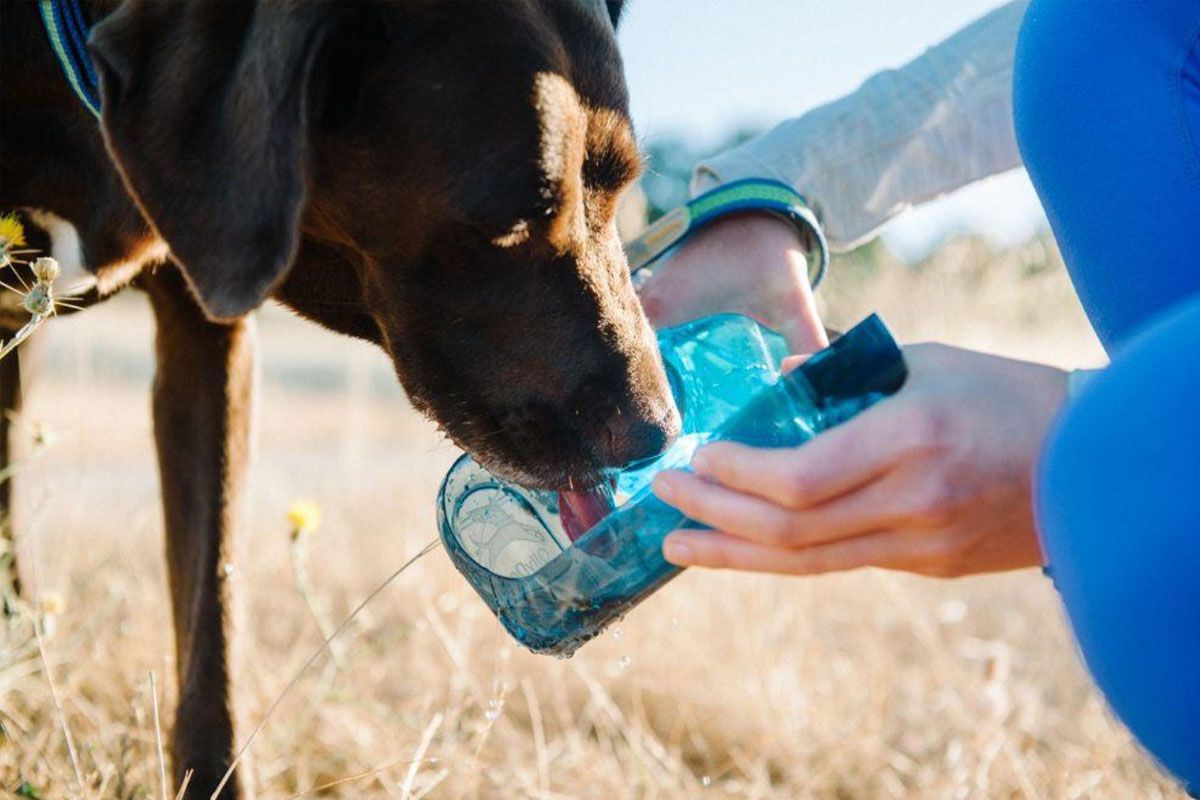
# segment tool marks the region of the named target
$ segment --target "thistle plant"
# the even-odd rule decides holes
[[[72,302],[79,299],[71,294],[58,294],[54,285],[61,273],[58,262],[50,257],[39,257],[30,263],[23,258],[34,253],[32,249],[23,249],[26,243],[23,225],[13,214],[0,216],[0,273],[14,282],[8,282],[0,277],[0,287],[20,296],[20,307],[29,315],[29,319],[9,341],[0,345],[0,359],[11,352],[26,339],[42,324],[57,313],[58,308],[81,309]],[[31,280],[26,280],[25,271],[30,274]]]
[[[25,263],[16,257],[34,252],[22,249],[26,243],[23,226],[17,217],[12,214],[0,215],[0,270],[14,263]]]

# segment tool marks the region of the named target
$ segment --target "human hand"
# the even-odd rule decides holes
[[[748,315],[783,334],[793,352],[807,353],[822,349],[828,342],[816,310],[808,278],[806,254],[794,225],[768,212],[744,212],[717,219],[697,233],[661,263],[638,293],[649,320],[656,328],[676,325],[703,316],[725,311]]]
[[[663,542],[664,557],[676,564],[795,574],[814,574],[872,566],[946,577],[1032,566],[1043,563],[1032,516],[1033,473],[1049,426],[1066,396],[1066,372],[1049,367],[933,344],[905,348],[910,376],[901,392],[798,448],[756,449],[732,443],[715,443],[700,450],[692,460],[695,475],[680,471],[662,472],[653,483],[655,494],[713,531],[676,531]]]

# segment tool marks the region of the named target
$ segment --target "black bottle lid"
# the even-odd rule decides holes
[[[832,402],[876,392],[889,395],[899,390],[908,375],[902,352],[885,324],[876,314],[872,314],[809,359],[797,369],[823,401]]]

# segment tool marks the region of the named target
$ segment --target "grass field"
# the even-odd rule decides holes
[[[511,798],[816,798],[842,800],[885,798],[1183,798],[1110,717],[1077,660],[1052,588],[1037,571],[944,583],[873,571],[803,581],[689,571],[568,662],[534,656],[515,646],[437,548],[389,586],[338,639],[341,667],[321,657],[281,701],[250,748],[260,797]],[[172,650],[148,409],[151,323],[141,297],[132,294],[36,333],[39,368],[22,423],[44,426],[52,442],[26,456],[19,482],[23,566],[34,582],[47,633],[41,653],[25,620],[0,633],[0,795],[24,783],[40,797],[156,798],[159,776],[150,676],[155,675],[165,725],[173,709]],[[435,537],[432,498],[455,450],[409,409],[381,355],[269,309],[261,314],[262,378],[259,439],[246,531],[232,574],[244,603],[237,691],[248,722],[255,725],[320,643],[320,634],[296,582],[286,512],[294,500],[310,498],[323,508],[323,525],[305,544],[311,595],[335,625],[396,568]],[[914,270],[855,258],[835,265],[823,298],[830,324],[842,327],[878,309],[906,342],[932,338],[1069,366],[1096,365],[1102,361],[1055,254],[1039,241],[1001,253],[962,239]]]

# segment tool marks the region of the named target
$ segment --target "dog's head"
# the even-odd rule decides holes
[[[110,151],[146,217],[167,243],[202,305],[213,318],[238,317],[273,294],[295,310],[336,330],[376,341],[387,350],[409,395],[459,443],[493,469],[529,484],[551,486],[594,481],[602,469],[657,452],[679,428],[651,331],[631,287],[613,219],[618,196],[637,177],[639,165],[613,27],[621,3],[596,0],[402,0],[340,3],[291,0],[227,3],[127,0],[95,29],[91,45],[102,75],[103,125]]]

